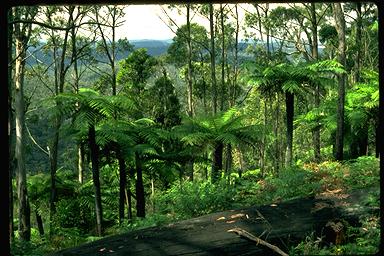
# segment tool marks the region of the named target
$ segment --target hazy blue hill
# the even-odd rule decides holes
[[[162,40],[142,39],[144,40],[130,40],[130,43],[133,44],[135,49],[142,48],[147,48],[149,54],[153,56],[157,56],[166,53],[168,48],[172,42],[172,39]]]

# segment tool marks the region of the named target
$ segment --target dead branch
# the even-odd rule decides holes
[[[253,235],[245,230],[244,230],[240,228],[234,228],[227,231],[228,232],[233,232],[240,236],[244,237],[257,243],[257,245],[260,244],[265,246],[269,248],[279,254],[283,256],[288,256],[288,254],[284,252],[279,248],[278,247],[267,242]]]

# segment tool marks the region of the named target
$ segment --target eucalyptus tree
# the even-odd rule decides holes
[[[338,94],[337,117],[337,125],[335,145],[335,158],[338,160],[343,160],[344,136],[344,112],[345,96],[346,78],[346,74],[344,73],[338,75]],[[332,5],[335,22],[336,29],[338,37],[339,44],[338,45],[338,60],[345,68],[346,64],[346,27],[344,15],[343,8],[340,3],[335,3]]]
[[[27,57],[26,53],[31,35],[32,31],[32,24],[28,22],[23,24],[21,20],[32,20],[37,14],[38,9],[35,7],[15,7],[10,11],[12,12],[11,19],[18,21],[13,24],[13,29],[12,34],[15,40],[15,69],[14,73],[15,109],[15,126],[16,130],[15,151],[17,185],[18,202],[19,204],[18,213],[19,225],[18,229],[20,238],[25,241],[29,241],[31,233],[30,220],[30,209],[27,190],[27,181],[25,163],[25,109],[24,86],[24,81],[25,65]],[[11,51],[12,48],[8,50]]]
[[[178,28],[171,44],[167,51],[167,60],[182,69],[189,86],[190,80],[192,84],[192,87],[188,89],[188,95],[191,90],[192,95],[188,96],[188,108],[187,114],[192,117],[191,113],[194,114],[197,110],[196,99],[193,99],[193,94],[200,90],[200,86],[205,86],[202,88],[203,93],[202,97],[206,100],[207,88],[207,83],[205,77],[202,73],[204,72],[207,53],[209,49],[208,38],[206,29],[202,26],[196,23],[191,23],[188,25],[183,25]],[[190,44],[191,51],[189,53],[189,49],[187,46]],[[196,63],[201,63],[199,68]],[[189,34],[190,40],[187,39]],[[190,97],[192,101],[189,100]],[[191,76],[191,79],[188,77]]]
[[[108,70],[104,70],[99,68],[97,72],[102,76],[107,83],[107,85],[102,85],[108,90],[108,85],[110,85],[112,90],[111,95],[117,95],[117,67],[118,55],[133,50],[133,47],[126,38],[121,39],[117,39],[116,30],[124,24],[125,6],[107,5],[105,6],[94,6],[93,11],[94,16],[93,17],[95,24],[95,30],[97,37],[96,51],[106,55],[106,60],[103,58],[95,57],[98,62],[108,65]]]
[[[52,58],[52,62],[46,70],[53,73],[53,81],[50,82],[55,86],[53,90],[51,89],[52,94],[57,96],[65,91],[65,86],[67,79],[67,75],[72,65],[82,55],[79,55],[80,50],[71,53],[71,38],[73,44],[76,39],[71,37],[73,34],[73,28],[81,26],[81,24],[85,24],[83,21],[88,9],[71,5],[73,6],[63,6],[59,7],[55,6],[47,6],[42,9],[42,17],[44,17],[44,23],[38,23],[41,27],[41,31],[47,38],[44,48],[45,53]],[[63,120],[60,115],[55,115],[53,123],[53,135],[48,147],[48,150],[50,162],[51,184],[50,213],[50,224],[51,222],[50,234],[53,234],[54,228],[52,224],[53,216],[55,212],[55,202],[57,201],[56,182],[56,172],[58,168],[58,152],[60,136],[60,129]],[[57,107],[60,108],[60,102],[56,102]]]
[[[133,101],[136,106],[140,106],[140,108],[134,109],[130,116],[134,119],[139,119],[148,115],[150,104],[151,106],[152,102],[148,102],[148,88],[147,83],[149,78],[152,77],[156,69],[158,62],[154,57],[150,56],[145,48],[141,48],[134,51],[128,55],[128,57],[119,62],[120,67],[119,71],[117,75],[117,81],[118,85],[122,87],[122,94],[126,95]]]
[[[224,145],[229,144],[235,147],[242,145],[253,147],[258,140],[257,134],[258,126],[246,124],[244,122],[245,116],[240,114],[237,109],[232,108],[215,116],[202,117],[198,117],[184,121],[183,124],[175,129],[182,142],[189,146],[198,146],[204,149],[204,151],[212,151],[212,158],[211,181],[214,183],[218,181],[220,177],[220,173],[223,169],[223,153]]]

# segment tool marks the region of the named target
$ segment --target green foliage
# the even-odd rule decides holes
[[[120,67],[119,71],[117,75],[117,83],[124,86],[126,90],[130,91],[134,93],[139,93],[144,90],[146,81],[152,74],[157,63],[156,59],[148,54],[146,48],[141,48],[134,51],[125,59],[120,62]]]
[[[207,182],[192,182],[186,181],[180,184],[174,184],[171,188],[161,195],[158,195],[156,201],[160,210],[163,214],[170,214],[178,217],[185,218],[194,217],[213,212],[227,209],[231,207],[234,202],[235,189],[227,184],[223,179],[220,183],[214,184]]]
[[[289,254],[292,255],[376,255],[378,252],[380,244],[380,231],[379,218],[376,216],[371,216],[369,217],[365,217],[360,220],[362,226],[359,228],[348,227],[347,232],[347,240],[350,240],[346,244],[340,245],[333,245],[329,246],[325,245],[321,237],[315,237],[313,233],[296,246],[292,247]]]
[[[188,32],[188,28],[186,23],[177,29],[176,34],[171,45],[169,47],[167,51],[167,60],[172,63],[174,63],[178,66],[182,66],[187,63],[188,58],[187,51]],[[204,58],[205,53],[206,49],[209,49],[208,46],[209,43],[206,29],[202,26],[196,23],[191,23],[190,28],[192,56],[192,61],[198,61]]]

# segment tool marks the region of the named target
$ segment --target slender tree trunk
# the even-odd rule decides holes
[[[343,160],[344,133],[344,107],[345,97],[346,75],[344,74],[338,74],[338,82],[339,86],[338,91],[338,96],[337,119],[336,141],[335,145],[336,149],[336,153],[335,158],[340,161]],[[338,60],[345,68],[346,64],[346,54],[345,31],[345,22],[344,15],[342,7],[340,3],[333,3],[333,12],[335,20],[336,29],[338,34],[339,47],[338,48]]]
[[[119,145],[116,153],[119,165],[119,223],[122,224],[124,217],[125,202],[126,192],[126,183],[127,185],[126,178],[126,166],[125,161],[120,150]]]
[[[14,223],[13,219],[14,217],[13,210],[14,212],[13,189],[13,178],[15,171],[15,136],[14,132],[15,126],[14,114],[12,109],[13,105],[13,96],[14,86],[12,82],[12,65],[8,65],[8,134],[9,156],[9,166],[8,175],[9,201],[9,236],[10,244],[12,244],[14,240]],[[13,34],[12,25],[8,25],[8,45],[7,43],[8,51],[8,61],[12,61],[12,44]],[[13,15],[12,11],[8,11],[8,21],[13,21]]]
[[[144,189],[142,173],[142,165],[140,157],[137,152],[135,154],[136,170],[137,174],[136,181],[136,205],[137,217],[145,217],[145,200]]]
[[[232,148],[231,144],[227,144],[225,148],[225,175],[228,176],[231,174],[229,172],[231,171],[233,162],[232,155]]]
[[[103,215],[101,198],[101,194],[99,168],[99,151],[98,146],[96,143],[96,136],[95,129],[94,125],[90,125],[88,133],[89,144],[92,166],[92,176],[94,185],[95,193],[95,203],[96,225],[97,236],[102,236],[102,229]]]
[[[80,142],[78,145],[78,182],[82,184],[84,180],[85,161],[84,145]]]
[[[55,121],[54,135],[53,138],[49,152],[50,166],[50,181],[51,179],[50,186],[51,184],[50,191],[50,219],[49,217],[50,225],[50,230],[49,234],[52,236],[55,232],[54,231],[53,218],[56,211],[55,204],[57,200],[56,185],[56,173],[57,167],[58,149],[59,133],[59,129],[61,125],[61,118],[57,118]]]
[[[50,235],[52,236],[54,233],[53,217],[56,211],[55,206],[55,202],[57,201],[56,180],[56,176],[58,157],[58,150],[60,129],[62,120],[60,113],[55,119],[54,124],[54,133],[50,147],[49,151],[50,165],[51,184],[50,205]],[[56,56],[59,51],[57,49],[57,39],[52,32],[52,40],[54,44],[54,50],[55,80],[55,95],[57,95],[64,92],[65,77],[68,69],[65,65],[65,60],[68,43],[69,30],[65,31],[61,52],[60,50],[60,56]],[[69,13],[69,21],[73,21],[73,16],[74,6],[71,6]],[[57,102],[57,108],[60,109],[61,107],[60,103]],[[60,60],[58,64],[56,58]]]
[[[187,75],[188,87],[187,95],[188,93],[188,115],[189,117],[193,117],[193,100],[192,96],[193,91],[192,76],[192,54],[191,35],[190,16],[190,5],[191,4],[187,3],[187,45],[188,71]]]
[[[376,158],[379,158],[380,156],[380,141],[382,138],[382,130],[380,130],[380,124],[376,124],[375,129],[375,154]],[[382,123],[384,122],[382,121],[378,121]]]
[[[317,29],[318,23],[317,25],[316,5],[315,3],[311,3],[310,9],[311,17],[312,45],[312,56],[313,60],[317,61],[319,57],[318,50],[318,33]],[[320,130],[320,126],[313,131],[314,158],[316,160],[314,161],[319,162],[321,157],[321,145]],[[316,83],[315,86],[315,107],[319,109],[320,103],[320,87],[318,83]]]
[[[133,216],[132,215],[132,197],[130,188],[127,188],[125,192],[126,194],[126,199],[128,208],[127,217],[129,221],[132,220]]]
[[[44,236],[44,232],[43,221],[41,216],[36,209],[35,212],[36,220],[40,236]]]
[[[220,6],[220,18],[222,39],[221,46],[221,86],[220,107],[220,111],[223,111],[224,109],[225,88],[225,37],[224,18],[224,9],[221,3]]]
[[[223,168],[222,164],[223,160],[223,149],[224,147],[222,143],[220,142],[218,142],[215,147],[213,154],[213,162],[211,175],[211,179],[212,183],[216,183],[219,179],[220,177],[220,173]]]
[[[268,114],[267,107],[267,101],[268,100],[264,99],[264,122],[263,126],[264,126],[262,135],[262,139],[261,150],[260,163],[260,167],[262,176],[264,176],[265,170],[265,164],[266,146],[266,138],[267,120],[267,112]]]
[[[215,60],[215,54],[216,56],[215,49],[215,40],[214,26],[213,3],[209,4],[210,20],[209,18],[210,24],[210,41],[211,47],[210,51],[211,63],[211,77],[212,89],[213,109],[214,116],[217,112],[217,91],[216,78],[215,65],[216,67]]]
[[[233,70],[233,81],[232,90],[230,96],[229,103],[229,107],[231,107],[235,105],[236,95],[237,77],[238,75],[238,55],[239,27],[240,29],[239,22],[238,7],[236,3],[235,6],[236,23],[235,34],[235,48]]]
[[[293,152],[293,128],[294,108],[294,94],[290,93],[291,92],[286,92],[286,116],[287,136],[287,147],[286,156],[286,160],[285,164],[287,168],[289,166],[292,164]]]
[[[18,213],[19,221],[19,226],[18,228],[20,239],[29,242],[31,233],[30,220],[30,211],[27,190],[27,182],[25,160],[25,111],[24,88],[24,74],[26,51],[26,40],[22,40],[24,36],[19,27],[15,29],[16,46],[15,55],[17,56],[15,62],[15,120],[16,134],[15,153],[16,165],[17,190],[19,205],[19,209]]]
[[[277,102],[275,110],[275,117],[274,128],[275,146],[275,171],[276,173],[279,171],[280,161],[280,148],[279,143],[280,145],[279,136],[279,117],[280,115],[279,94],[277,94]]]
[[[361,55],[362,49],[362,42],[361,44],[362,36],[362,9],[361,11],[362,3],[360,2],[356,2],[356,35],[355,39],[356,49],[355,70],[355,78],[354,76],[355,83],[359,82],[360,80],[361,58],[362,54]]]
[[[131,180],[133,179],[134,175],[134,168],[129,168],[129,172],[128,174],[129,178],[127,182],[127,186],[126,193],[128,208],[128,220],[132,220],[133,216],[132,211],[132,195],[133,197],[131,190]]]

